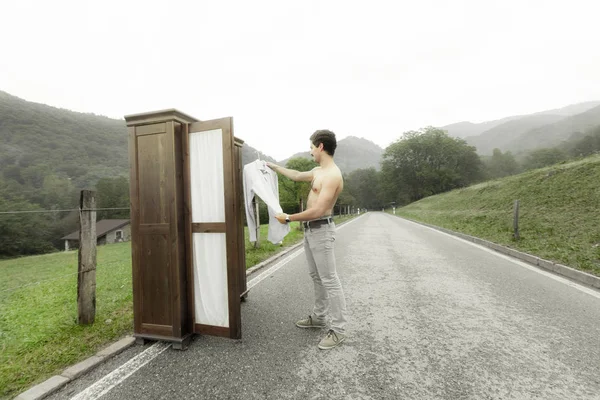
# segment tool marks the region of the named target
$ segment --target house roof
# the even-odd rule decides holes
[[[111,231],[118,229],[127,225],[130,223],[130,219],[104,219],[96,222],[96,237],[98,238],[106,234]],[[61,240],[79,240],[79,229],[61,238]]]

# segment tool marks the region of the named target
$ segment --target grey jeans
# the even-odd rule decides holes
[[[315,293],[315,305],[311,316],[316,323],[325,323],[327,316],[331,315],[331,329],[338,333],[344,334],[346,322],[346,303],[342,287],[337,273],[334,252],[334,245],[336,233],[335,223],[331,222],[312,228],[305,228],[304,237],[304,247],[308,263],[309,274],[313,280]]]

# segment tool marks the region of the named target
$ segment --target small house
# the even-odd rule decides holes
[[[97,245],[122,242],[131,240],[131,228],[129,219],[104,219],[96,222],[96,235]],[[79,247],[79,229],[61,238],[65,243],[65,251]]]

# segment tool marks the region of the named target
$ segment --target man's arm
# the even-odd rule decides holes
[[[294,181],[306,181],[310,182],[313,178],[313,170],[309,171],[302,171],[304,172],[288,169],[280,166],[269,162],[267,162],[266,165],[278,173],[279,173],[289,178]]]
[[[308,221],[322,217],[329,210],[333,208],[336,200],[335,196],[339,185],[339,179],[331,178],[323,181],[320,193],[316,202],[313,206],[300,213],[289,215],[290,221]],[[285,214],[283,214],[283,221],[279,221],[285,224]]]

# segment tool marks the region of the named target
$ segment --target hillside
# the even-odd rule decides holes
[[[575,115],[583,113],[587,111],[600,105],[600,101],[588,101],[590,102],[585,102],[569,105],[561,108],[543,111],[535,113],[531,115],[539,115],[543,114],[554,115],[558,115],[566,117]]]
[[[556,146],[567,140],[576,133],[583,133],[600,124],[600,105],[582,113],[562,119],[552,124],[548,124],[531,130],[522,134],[507,144],[505,149],[515,152],[543,147],[551,147]]]
[[[74,112],[24,100],[0,91],[0,139],[3,144],[0,148],[0,171],[17,181],[25,179],[25,175],[30,175],[42,171],[53,171],[64,177],[72,178],[78,187],[83,187],[95,182],[99,177],[124,175],[128,174],[128,159],[126,128],[124,120],[116,120],[101,116]]]
[[[0,148],[0,172],[18,181],[28,168],[42,167],[46,172],[51,170],[62,176],[73,179],[77,187],[92,186],[101,177],[129,176],[127,131],[125,121],[89,114],[80,113],[26,101],[6,93],[0,91],[0,139],[4,145]],[[246,143],[242,149],[243,165],[257,159],[257,150]],[[274,159],[260,152],[261,158],[275,163]]]
[[[262,161],[263,160],[271,162],[276,163],[276,160],[251,146],[246,143],[245,142],[242,148],[242,164],[245,165],[256,160],[259,156]]]
[[[334,157],[337,164],[343,173],[349,173],[357,169],[361,169],[373,167],[379,170],[381,158],[384,150],[376,144],[366,139],[350,136],[338,141],[338,145]],[[280,161],[279,164],[284,165],[291,158],[297,157],[311,158],[309,152],[294,153],[293,157]]]
[[[554,123],[561,119],[560,117],[564,118],[587,112],[593,108],[600,106],[600,101],[592,101],[569,105],[560,108],[542,111],[530,114],[511,116],[496,120],[483,122],[479,123],[463,122],[442,126],[441,129],[447,131],[450,136],[466,139],[470,143],[478,147],[479,154],[488,154],[495,148],[499,148],[505,152],[507,143],[506,136],[509,135],[511,140],[524,134],[528,131],[545,125]],[[543,116],[551,116],[548,120]],[[522,124],[516,121],[522,120]],[[479,150],[480,146],[483,150]]]
[[[600,190],[598,184],[600,173],[600,154],[582,160],[531,171],[522,174],[487,182],[439,195],[429,197],[397,210],[403,216],[461,232],[514,248],[600,276],[600,234],[597,228],[597,222],[600,218]],[[516,199],[520,200],[520,212],[519,227],[521,240],[516,242],[512,239],[513,203]]]
[[[517,139],[522,135],[527,132],[538,127],[557,122],[565,118],[563,116],[557,115],[535,114],[508,121],[484,132],[477,136],[466,138],[467,143],[476,147],[478,154],[485,155],[491,155],[494,148],[498,148],[502,150],[506,149],[509,144]]]
[[[459,138],[466,138],[472,136],[477,136],[484,132],[504,123],[512,120],[521,118],[521,116],[514,116],[497,120],[484,122],[480,123],[474,123],[466,121],[456,123],[440,127],[440,128],[444,130],[451,136]]]

